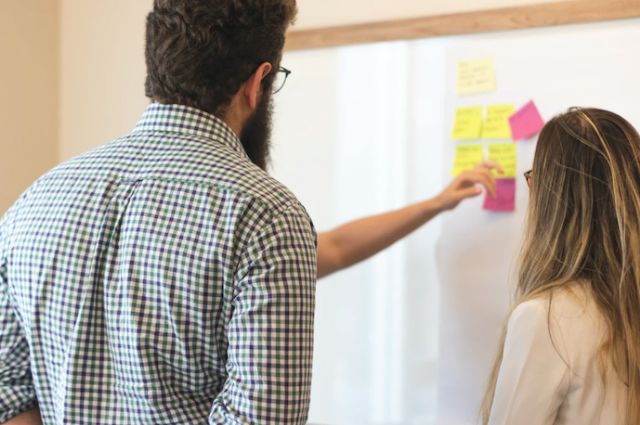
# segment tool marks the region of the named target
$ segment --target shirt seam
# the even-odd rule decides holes
[[[262,235],[267,227],[272,225],[284,217],[289,213],[309,221],[309,217],[294,208],[299,204],[293,200],[286,203],[280,210],[273,213],[269,218],[255,233],[255,234],[249,237],[243,242],[241,252],[240,258],[246,258],[246,252],[249,245],[255,235],[259,236]],[[236,265],[236,269],[234,275],[236,276],[235,281],[239,281],[245,278],[248,273],[248,271],[242,275],[238,275],[238,271],[241,261]]]
[[[192,133],[169,130],[136,130],[128,135],[124,138],[118,140],[137,140],[139,135],[149,136],[154,135],[160,136],[169,134],[170,135],[180,136],[186,140],[191,140],[201,142],[212,142],[220,144],[224,147],[232,150],[234,154],[243,157],[245,156],[239,141],[213,135],[196,134]],[[150,141],[139,139],[146,144]],[[167,144],[170,144],[170,141],[166,141]]]
[[[276,214],[287,209],[293,204],[297,203],[294,199],[273,207],[260,198],[246,191],[221,184],[207,182],[187,179],[158,177],[142,177],[140,178],[119,178],[114,180],[115,183],[129,185],[147,181],[154,181],[172,183],[178,183],[205,188],[213,189],[217,192],[228,192],[241,195],[258,203],[260,207],[269,211],[273,214]],[[99,181],[104,180],[103,178],[90,176],[81,176],[75,173],[58,173],[55,175],[44,176],[41,181],[61,180],[80,177],[90,180]]]

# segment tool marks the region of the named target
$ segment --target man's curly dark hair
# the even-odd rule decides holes
[[[274,71],[264,80],[264,86],[270,88],[281,59],[287,29],[297,14],[296,0],[155,0],[153,11],[147,16],[146,41],[146,60],[147,66],[146,95],[156,102],[181,104],[194,107],[219,116],[223,115],[232,98],[261,63],[268,62],[274,66]]]

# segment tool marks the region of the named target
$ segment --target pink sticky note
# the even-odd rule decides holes
[[[529,138],[540,132],[544,126],[544,122],[534,102],[532,100],[508,119],[512,130],[512,140],[517,141]]]
[[[496,179],[496,198],[492,198],[487,192],[485,199],[483,209],[490,211],[503,212],[511,212],[515,211],[515,203],[516,183],[516,179]]]

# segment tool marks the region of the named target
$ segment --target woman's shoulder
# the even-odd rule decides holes
[[[543,297],[538,297],[529,299],[518,304],[513,310],[509,319],[509,328],[526,325],[540,325],[547,322],[548,314],[548,301]]]
[[[551,319],[556,321],[589,320],[595,318],[592,316],[599,316],[597,307],[589,289],[585,283],[579,282],[572,282],[538,296],[526,300],[517,305],[514,310],[511,317],[517,319],[523,316],[536,319],[536,318],[543,317],[547,320]]]
[[[575,351],[587,354],[589,346],[595,350],[601,346],[605,333],[605,322],[587,285],[580,282],[575,282],[563,286],[552,291],[520,303],[513,311],[509,321],[509,329],[525,329],[532,333],[536,333],[552,342],[555,347],[567,355]]]

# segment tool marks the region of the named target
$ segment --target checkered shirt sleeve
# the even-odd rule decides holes
[[[315,299],[316,261],[315,234],[308,219],[294,208],[290,208],[255,235],[249,243],[238,273],[233,316],[226,330],[229,343],[227,367],[228,378],[223,390],[216,399],[209,419],[211,424],[275,424],[301,425],[306,423],[310,397]]]
[[[0,222],[0,424],[36,406],[37,402],[30,369],[30,359],[28,342],[10,301],[7,285],[7,271],[5,247],[4,242],[8,218]]]

